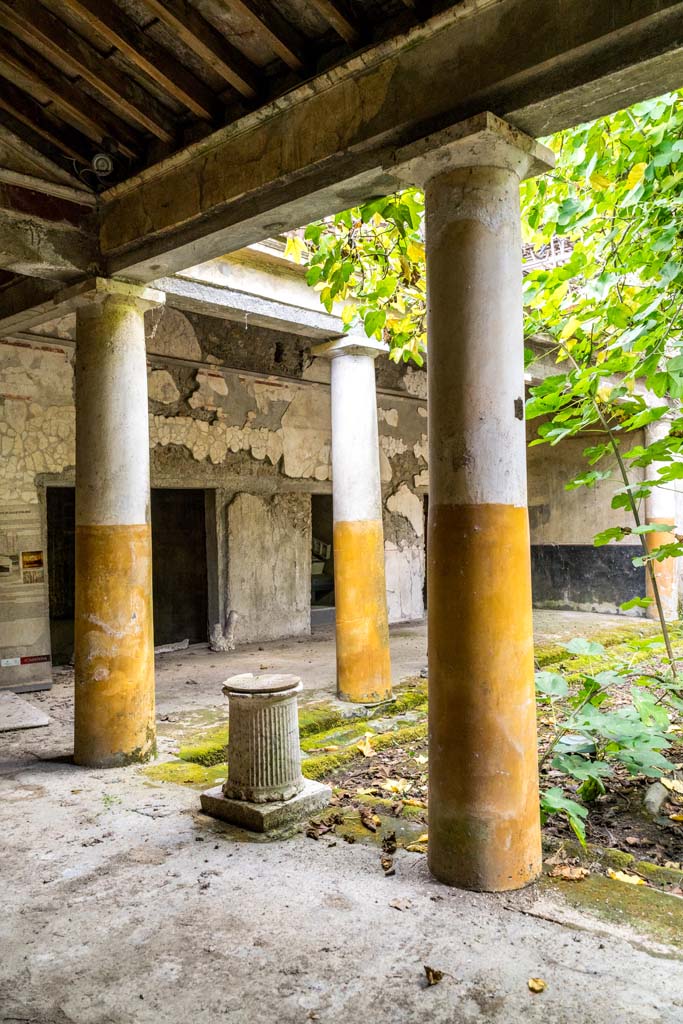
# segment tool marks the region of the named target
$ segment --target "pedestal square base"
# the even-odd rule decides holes
[[[220,785],[202,793],[200,797],[202,811],[211,816],[252,831],[261,833],[285,828],[305,819],[325,807],[329,802],[331,795],[331,788],[313,780],[306,780],[304,788],[299,794],[286,801],[263,803],[255,803],[228,798],[224,796]]]

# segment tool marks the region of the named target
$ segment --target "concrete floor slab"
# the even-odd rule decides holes
[[[2,913],[0,920],[0,1020],[64,1024],[211,1024],[225,1020],[240,1024],[325,1022],[329,1024],[479,1024],[616,1024],[679,1024],[683,1017],[683,962],[680,948],[671,948],[645,926],[619,923],[570,902],[559,885],[545,883],[505,897],[447,889],[429,877],[425,856],[399,849],[395,856],[396,876],[384,877],[377,847],[323,836],[316,842],[301,833],[287,840],[254,836],[201,814],[197,790],[171,784],[154,784],[142,769],[86,770],[69,763],[72,721],[72,677],[66,672],[52,691],[33,698],[54,719],[46,730],[0,735],[0,806],[3,812]],[[221,680],[240,671],[292,671],[304,677],[308,696],[330,695],[334,646],[331,636],[216,655],[204,650],[159,658],[157,677],[160,716],[209,714],[219,701]],[[393,629],[394,671],[410,676],[425,662],[424,626]],[[590,622],[552,615],[544,630],[568,637],[589,634]],[[425,964],[445,973],[439,985],[425,987]],[[681,899],[667,897],[665,914],[683,920]],[[544,992],[534,995],[527,986],[533,976],[548,983]],[[596,617],[595,629],[604,629],[606,617]]]
[[[48,725],[50,721],[49,717],[41,710],[28,701],[19,697],[12,692],[0,692],[0,732],[6,732],[43,727]]]

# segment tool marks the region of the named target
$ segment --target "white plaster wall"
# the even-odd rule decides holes
[[[611,477],[591,487],[581,487],[567,492],[564,485],[576,475],[591,469],[583,455],[584,449],[595,441],[583,438],[572,438],[563,441],[555,447],[544,445],[527,448],[528,501],[530,514],[532,544],[592,545],[595,534],[612,526],[621,525],[632,525],[630,514],[624,510],[612,510],[611,505],[613,494],[623,486],[615,461],[605,458],[593,468],[604,471],[611,468]],[[634,433],[628,441],[634,445],[642,443],[640,433]],[[634,470],[632,477],[635,481],[643,478],[642,470]],[[624,544],[634,544],[633,538],[626,538]]]

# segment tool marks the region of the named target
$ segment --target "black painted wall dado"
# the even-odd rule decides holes
[[[620,604],[635,597],[645,597],[645,572],[643,567],[633,567],[632,558],[642,553],[639,545],[608,545],[597,547],[590,545],[549,545],[533,545],[531,550],[533,603],[537,607],[597,609],[613,604],[615,612]]]

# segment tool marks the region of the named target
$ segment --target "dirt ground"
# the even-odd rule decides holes
[[[0,735],[0,803],[4,836],[0,869],[3,896],[0,923],[0,1024],[109,1024],[306,1022],[400,1024],[491,1022],[495,1024],[611,1024],[619,1020],[679,1024],[683,1019],[683,901],[663,892],[664,884],[634,887],[606,877],[603,864],[588,864],[588,877],[578,884],[546,876],[523,892],[496,896],[451,890],[431,879],[421,847],[424,748],[418,741],[343,769],[336,780],[342,792],[328,814],[343,811],[344,789],[375,788],[388,798],[375,830],[334,826],[313,840],[303,829],[288,838],[258,839],[200,814],[197,784],[156,781],[148,769],[85,770],[71,764],[72,680],[65,670],[51,691],[26,697],[53,718],[49,728]],[[302,643],[256,645],[225,656],[198,649],[158,658],[157,685],[163,761],[172,757],[180,735],[204,718],[214,720],[223,678],[239,671],[288,670],[304,676],[305,704],[332,696],[334,639],[328,631]],[[425,627],[412,625],[392,631],[392,653],[396,679],[417,674],[425,661]],[[605,628],[605,618],[549,615],[538,635],[567,639]],[[399,834],[389,873],[381,863],[396,827],[390,804],[416,799],[408,836]],[[392,793],[383,783],[407,778],[415,792]],[[543,992],[532,992],[528,982],[535,977],[546,983]],[[428,986],[426,967],[444,975]]]

